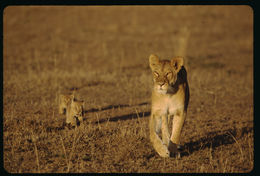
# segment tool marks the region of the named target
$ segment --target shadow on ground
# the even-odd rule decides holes
[[[94,124],[103,123],[108,121],[113,122],[115,122],[121,120],[126,120],[140,118],[146,117],[150,115],[150,110],[149,112],[147,111],[148,112],[133,113],[120,116],[117,116],[109,118],[101,119],[97,121],[94,122]]]
[[[98,108],[92,108],[88,110],[85,110],[84,113],[95,112],[107,110],[111,109],[115,109],[127,107],[136,106],[148,105],[147,101],[146,103],[145,101],[144,103],[142,103],[134,105],[123,104],[115,105],[109,105],[104,107]]]
[[[182,147],[181,156],[188,156],[192,154],[194,152],[208,148],[210,148],[214,149],[217,147],[224,145],[232,144],[236,142],[236,138],[237,139],[253,131],[253,128],[251,127],[243,127],[245,128],[237,129],[230,129],[225,131],[221,134],[212,135],[213,133],[206,135],[206,137],[201,138],[198,140],[187,143]]]

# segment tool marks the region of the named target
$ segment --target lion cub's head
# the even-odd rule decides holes
[[[176,83],[177,79],[177,75],[183,65],[183,58],[181,57],[177,57],[170,60],[160,60],[157,55],[152,54],[149,58],[149,63],[153,74],[154,88],[158,93],[167,94],[165,93],[170,92],[174,84]]]

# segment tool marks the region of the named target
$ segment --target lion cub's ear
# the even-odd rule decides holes
[[[157,55],[153,54],[151,54],[149,58],[150,69],[151,68],[153,70],[155,66],[159,63],[159,59]]]
[[[178,73],[179,71],[183,65],[183,61],[184,63],[183,58],[184,57],[176,57],[172,59],[171,60],[171,65]]]

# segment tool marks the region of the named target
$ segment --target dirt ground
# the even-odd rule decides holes
[[[3,47],[3,164],[6,171],[12,173],[56,173],[77,172],[81,173],[92,172],[167,172],[171,173],[250,172],[254,167],[253,96],[253,10],[248,6],[52,6],[9,6],[4,10]],[[190,101],[187,117],[181,137],[181,158],[161,158],[154,150],[149,140],[148,122],[150,114],[152,77],[147,58],[153,53],[165,60],[180,55],[184,57],[190,88]],[[76,97],[85,101],[83,127],[74,129],[64,128],[65,115],[58,115],[58,96],[60,92],[68,91],[77,88]]]

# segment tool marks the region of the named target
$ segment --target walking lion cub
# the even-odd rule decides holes
[[[149,124],[150,134],[150,139],[156,152],[162,157],[169,157],[178,154],[177,146],[180,145],[180,136],[186,116],[189,99],[189,89],[186,70],[183,65],[183,57],[177,57],[170,60],[160,60],[157,55],[152,54],[149,58],[149,64],[152,71],[154,86],[153,84],[152,96],[151,115]],[[170,136],[168,124],[171,116],[173,116],[172,127],[172,131]],[[158,136],[161,131],[162,133],[162,139]]]
[[[83,123],[84,107],[84,101],[76,100],[75,97],[75,92],[67,94],[60,94],[59,99],[59,114],[65,114],[66,116],[66,124],[73,126],[77,126],[80,122],[81,124]]]

